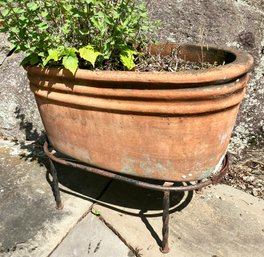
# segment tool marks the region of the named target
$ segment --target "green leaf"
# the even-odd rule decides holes
[[[47,63],[51,60],[58,61],[60,58],[60,54],[58,50],[56,49],[50,49],[49,51],[48,49],[48,54],[49,54],[47,58],[44,60],[43,64],[45,67]]]
[[[50,14],[46,11],[42,11],[40,14],[42,18],[43,17],[44,18],[48,16]]]
[[[64,24],[62,28],[62,31],[66,36],[69,32],[70,34],[70,25],[68,24]]]
[[[30,57],[29,56],[25,57],[21,62],[20,65],[24,66],[25,65],[29,63],[30,63]]]
[[[39,63],[40,61],[39,56],[37,54],[33,53],[34,54],[31,54],[24,58],[20,64],[23,66],[24,65],[28,64],[35,65]]]
[[[75,57],[76,55],[77,49],[73,47],[59,47],[58,49],[61,54],[61,56],[71,56]]]
[[[139,53],[136,51],[132,49],[126,48],[124,48],[121,53],[120,55],[120,59],[124,66],[126,67],[130,70],[132,69],[136,66],[134,62],[134,55],[138,55]]]
[[[38,28],[41,30],[45,30],[49,27],[47,23],[45,22],[40,22],[42,23],[38,24]]]
[[[96,60],[98,57],[98,56],[102,55],[102,54],[94,49],[93,46],[89,45],[84,47],[80,49],[79,48],[79,52],[81,57],[82,58],[87,61],[91,63],[94,68]]]
[[[64,56],[62,62],[63,66],[70,71],[74,75],[76,72],[78,68],[78,57],[75,55],[76,56],[68,55],[66,56]]]
[[[39,63],[40,61],[38,54],[31,54],[30,57],[30,63],[31,65],[35,65]]]
[[[0,32],[8,32],[8,28],[6,27],[0,27]]]
[[[4,17],[8,15],[10,11],[11,10],[5,9],[1,11],[1,12]]]
[[[87,28],[83,28],[85,29],[81,29],[80,32],[81,35],[88,35],[90,30]]]
[[[96,18],[95,17],[94,15],[93,18],[92,16],[90,20],[95,28],[100,29],[100,24]]]
[[[101,215],[101,212],[94,208],[93,207],[91,211],[94,215],[99,216]]]
[[[27,6],[29,9],[30,10],[34,11],[38,9],[39,5],[38,7],[38,4],[34,3],[28,3]]]
[[[94,66],[104,70],[104,63],[99,61],[104,60],[108,60],[110,69],[119,69],[122,60],[125,69],[131,69],[135,66],[134,59],[136,53],[132,51],[134,45],[147,45],[155,30],[156,22],[151,22],[146,7],[145,0],[139,0],[135,1],[127,0],[110,1],[104,0],[83,0],[79,1],[67,0],[42,0],[38,1],[28,0],[21,1],[15,0],[0,0],[0,32],[8,32],[8,39],[12,44],[17,45],[17,52],[23,51],[27,54],[35,53],[38,54],[39,61],[45,65],[55,62],[60,65],[62,64],[62,58],[65,56],[72,56],[77,64],[76,56],[80,59],[80,52],[84,59],[88,69]],[[29,60],[28,58],[28,63],[35,63],[37,58]],[[79,51],[79,48],[86,47]],[[78,50],[72,48],[76,46]],[[66,57],[65,60],[71,59]],[[124,49],[126,47],[131,49]]]

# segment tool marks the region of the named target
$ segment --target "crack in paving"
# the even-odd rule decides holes
[[[89,199],[92,203],[92,204],[89,208],[76,223],[67,233],[61,240],[60,242],[47,257],[52,256],[52,254],[56,251],[59,246],[68,236],[74,229],[77,224],[78,224],[90,213],[98,217],[101,222],[107,227],[118,237],[120,241],[124,243],[129,250],[128,256],[131,257],[136,256],[134,257],[139,257],[143,256],[140,253],[140,249],[136,248],[133,248],[112,225],[105,220],[102,215],[93,211],[94,207],[107,192],[109,187],[110,187],[114,180],[112,178],[105,186],[101,191],[99,195],[93,200]],[[100,245],[100,241],[96,247],[93,251],[94,253],[99,250]],[[91,245],[89,245],[88,248],[88,252],[92,251],[91,250]]]
[[[48,256],[48,257],[52,255],[59,246],[71,232],[75,227],[78,223],[79,223],[90,213],[92,213],[92,210],[94,206],[97,202],[99,200],[100,200],[111,184],[112,182],[112,180],[110,180],[101,191],[99,195],[96,198],[92,200],[90,199],[92,202],[92,204],[87,211],[83,213],[83,214],[77,221],[72,228],[71,227],[63,238],[62,236],[62,238],[55,248],[52,250]],[[137,255],[136,257],[138,257]]]
[[[128,257],[133,257],[135,255],[137,257],[142,257],[141,252],[140,254],[140,249],[136,248],[134,249],[124,238],[114,227],[103,218],[104,217],[100,215],[99,218],[117,237],[130,249],[130,252]]]
[[[12,56],[16,49],[16,47],[15,47],[11,49],[1,61],[0,63],[0,67],[4,64],[7,58]]]
[[[125,239],[111,224],[107,222],[101,214],[99,214],[99,218],[101,222],[102,222],[118,237],[130,250],[128,257],[134,257],[132,256],[138,257],[142,257],[142,255],[140,253],[140,249],[132,247],[132,245],[128,243]],[[114,181],[114,179],[111,179],[104,188],[99,196],[93,203],[90,209],[91,210],[92,210],[95,204],[98,203],[107,191],[108,189]],[[92,212],[91,213],[96,216],[98,216]]]

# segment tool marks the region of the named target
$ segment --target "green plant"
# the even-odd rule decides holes
[[[100,69],[133,69],[135,66],[135,56],[139,55],[138,49],[149,42],[149,36],[154,30],[154,23],[148,18],[147,3],[143,0],[61,0],[0,0],[0,32],[9,32],[9,40],[14,46],[17,52],[22,51],[27,55],[22,64],[29,64],[34,65],[39,64],[43,66],[50,65],[62,65],[73,73],[75,73],[78,67],[91,69],[95,68]]]

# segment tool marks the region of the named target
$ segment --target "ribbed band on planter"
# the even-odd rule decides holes
[[[235,123],[240,104],[245,94],[247,82],[249,78],[248,74],[253,64],[253,58],[243,51],[212,47],[190,45],[178,46],[178,55],[185,60],[226,63],[206,70],[173,72],[93,71],[79,69],[74,76],[65,69],[52,68],[44,69],[37,67],[27,67],[28,75],[50,143],[59,151],[83,162],[101,169],[113,171],[120,174],[167,181],[192,181],[201,180],[208,177],[216,172],[215,168],[220,165],[226,152]],[[170,44],[150,47],[151,52],[165,54],[171,52],[176,45]]]

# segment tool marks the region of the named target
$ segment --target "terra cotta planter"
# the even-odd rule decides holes
[[[228,145],[235,123],[240,104],[245,94],[247,82],[249,78],[248,73],[253,64],[253,58],[248,54],[242,51],[213,47],[203,47],[195,45],[183,45],[178,48],[179,57],[191,61],[216,62],[225,64],[207,70],[172,72],[91,71],[79,69],[74,76],[65,69],[51,68],[27,67],[31,89],[34,93],[42,119],[45,128],[50,142],[54,148],[79,160],[97,167],[123,174],[169,181],[189,181],[200,180],[217,172],[220,168],[222,160],[226,153]],[[169,54],[175,47],[174,43],[158,46],[154,46],[150,49],[154,54],[162,50],[162,54]]]

